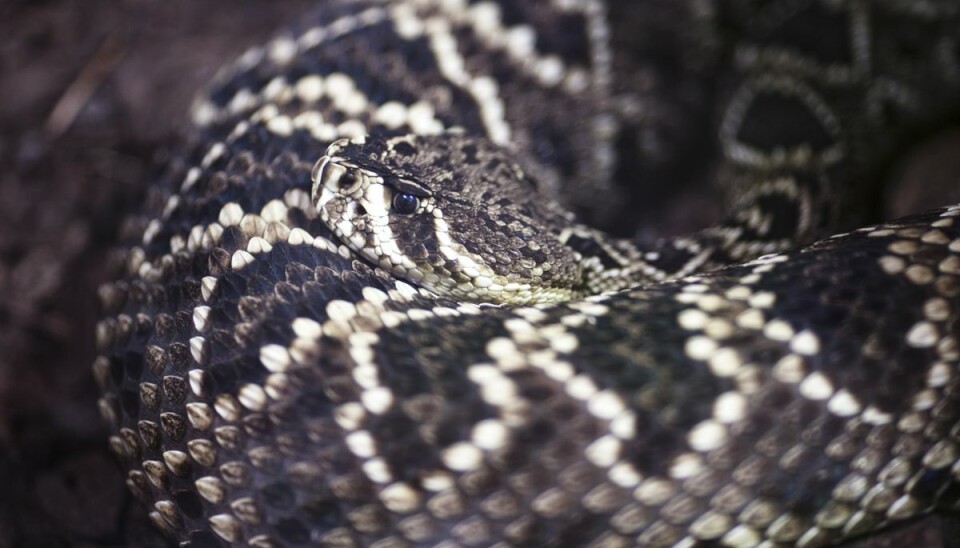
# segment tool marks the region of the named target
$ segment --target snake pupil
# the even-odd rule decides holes
[[[403,214],[411,214],[415,212],[419,206],[419,200],[417,197],[410,194],[402,193],[397,193],[393,199],[393,206],[396,212]]]

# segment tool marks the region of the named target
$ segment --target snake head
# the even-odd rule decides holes
[[[536,185],[509,152],[485,140],[452,132],[429,136],[408,135],[390,138],[368,138],[334,141],[313,169],[313,201],[323,222],[350,248],[375,265],[399,277],[434,292],[467,300],[503,303],[551,302],[575,297],[582,282],[578,254],[558,240],[563,228],[571,223],[573,217],[539,192]]]

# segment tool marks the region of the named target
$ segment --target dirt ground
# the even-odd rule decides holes
[[[229,2],[187,0],[5,0],[0,7],[0,449],[0,546],[164,546],[166,541],[151,529],[143,512],[126,494],[122,475],[106,451],[106,435],[96,413],[96,390],[88,369],[93,356],[94,298],[104,254],[113,240],[121,214],[137,201],[152,170],[183,121],[192,95],[225,62],[313,3],[306,0],[236,0]],[[894,194],[905,212],[946,202],[951,190],[956,195],[960,136],[946,137],[916,153],[920,159],[903,168]],[[946,537],[960,538],[960,532],[937,519],[928,519],[869,546],[937,546]],[[681,195],[664,216],[705,209],[703,195]],[[941,181],[940,186],[912,191],[916,178]]]

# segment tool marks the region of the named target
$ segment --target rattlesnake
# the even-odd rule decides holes
[[[960,205],[851,231],[799,248],[846,226],[862,211],[885,159],[913,129],[941,121],[960,89],[960,3],[946,0],[701,0],[610,4],[594,0],[488,1],[442,0],[330,1],[265,46],[253,48],[222,73],[194,108],[185,144],[124,227],[115,280],[102,285],[94,374],[104,393],[99,408],[112,429],[109,445],[128,469],[128,486],[149,508],[154,525],[194,545],[481,546],[491,545],[811,546],[843,541],[960,501],[960,423],[957,337],[960,300]],[[658,9],[677,10],[676,30],[693,34],[691,49],[718,61],[720,177],[732,197],[723,222],[687,236],[651,243],[614,239],[575,221],[553,198],[595,220],[615,211],[639,164],[618,144],[651,124],[643,90],[628,90],[642,61],[629,48],[634,23]]]

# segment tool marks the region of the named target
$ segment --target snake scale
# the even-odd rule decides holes
[[[960,3],[950,0],[715,0],[610,2],[595,0],[358,0],[326,2],[266,45],[252,48],[223,72],[196,104],[184,144],[151,187],[143,209],[128,216],[114,260],[116,279],[102,286],[94,374],[103,391],[99,409],[113,431],[108,444],[127,469],[127,486],[146,505],[153,524],[187,545],[302,546],[821,546],[841,542],[932,511],[956,511],[960,502],[960,205],[854,230],[888,157],[920,128],[935,126],[955,111],[960,85]],[[668,14],[679,41],[717,61],[719,178],[731,197],[722,222],[689,235],[651,242],[615,239],[576,221],[567,208],[600,220],[621,203],[624,188],[639,184],[636,158],[622,147],[656,118],[642,87],[642,58],[629,48],[644,36],[644,20]]]

